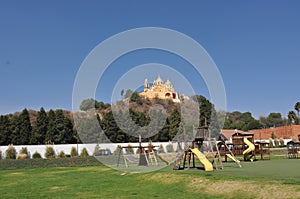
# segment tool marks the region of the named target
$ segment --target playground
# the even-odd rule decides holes
[[[54,198],[183,198],[299,198],[300,194],[299,149],[299,141],[290,141],[285,148],[270,149],[269,144],[262,142],[254,142],[253,135],[237,133],[233,134],[231,142],[221,139],[211,138],[207,126],[195,128],[192,139],[187,142],[177,144],[176,151],[165,153],[159,153],[159,147],[152,143],[137,143],[131,146],[119,146],[114,154],[81,158],[42,159],[0,160],[0,172],[1,180],[0,193],[3,198],[39,198],[43,197]],[[21,167],[10,167],[9,164]],[[131,152],[136,149],[135,153]]]
[[[299,159],[276,159],[268,161],[242,162],[242,168],[231,167],[227,167],[223,170],[215,170],[212,172],[207,172],[195,169],[187,170],[174,171],[171,165],[161,170],[149,173],[127,173],[120,171],[101,165],[97,166],[71,167],[59,167],[24,169],[8,169],[0,170],[1,182],[0,190],[2,198],[84,198],[172,198],[278,198],[299,198],[300,192],[300,185]]]

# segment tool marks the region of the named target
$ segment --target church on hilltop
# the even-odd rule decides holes
[[[180,100],[178,94],[174,89],[173,85],[172,85],[171,81],[167,80],[166,82],[163,81],[159,75],[158,76],[156,80],[155,79],[152,85],[150,85],[147,79],[145,79],[144,86],[144,91],[138,94],[142,97],[151,99],[155,98],[164,99],[171,99],[173,102],[180,103]]]

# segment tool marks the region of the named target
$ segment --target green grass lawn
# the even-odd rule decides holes
[[[196,169],[173,171],[171,166],[158,171],[147,173],[125,173],[103,166],[69,167],[36,168],[28,169],[12,169],[0,170],[0,188],[1,198],[105,198],[300,198],[300,159],[277,159],[268,161],[242,162],[243,168],[239,168],[233,163],[225,163],[225,169],[211,172]]]

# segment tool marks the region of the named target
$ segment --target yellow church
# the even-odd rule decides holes
[[[145,79],[144,86],[144,91],[138,94],[142,97],[151,99],[155,98],[164,99],[171,99],[173,102],[180,103],[180,100],[178,94],[174,89],[173,85],[172,85],[171,81],[167,80],[166,82],[163,81],[159,75],[158,76],[156,80],[155,79],[151,87],[147,79]]]

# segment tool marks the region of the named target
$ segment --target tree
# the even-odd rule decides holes
[[[177,108],[176,108],[171,114],[169,118],[169,132],[168,141],[173,140],[173,139],[177,134],[180,129],[181,116]]]
[[[109,106],[110,108],[110,104],[106,103],[106,104],[103,102],[102,101],[98,102],[96,100],[96,106],[95,106],[97,110],[104,110],[108,108]]]
[[[130,98],[131,102],[136,102],[136,103],[141,105],[143,102],[142,103],[142,98],[140,96],[138,92],[133,92]]]
[[[56,134],[56,117],[55,112],[51,109],[48,113],[48,123],[47,130],[45,138],[45,143],[52,142],[54,141],[54,137]]]
[[[9,133],[9,138],[8,140],[9,144],[14,144],[18,145],[20,143],[19,139],[20,141],[20,134],[19,136],[20,128],[20,123],[19,118],[17,114],[13,114],[15,115],[9,115],[10,124],[9,127],[10,135]]]
[[[70,118],[66,117],[64,119],[64,125],[62,133],[61,131],[62,135],[62,144],[73,144],[77,142],[76,133],[74,131],[73,124]]]
[[[20,126],[19,133],[20,139],[18,144],[25,145],[25,144],[29,144],[30,137],[32,129],[30,121],[29,113],[27,109],[24,109],[20,115],[19,118]]]
[[[286,123],[284,123],[284,118],[282,118],[281,113],[271,113],[267,116],[269,117],[260,117],[259,121],[261,122],[262,126],[267,127],[272,127],[277,126],[275,127],[282,126]]]
[[[289,123],[291,124],[295,123],[295,122],[297,118],[296,113],[293,111],[289,111],[288,116]]]
[[[297,112],[298,118],[299,118],[300,104],[300,102],[296,102],[296,103],[294,107],[294,108]]]
[[[234,111],[236,112],[228,113],[227,112],[227,117],[225,118],[224,129],[239,129],[245,131],[262,128],[263,126],[260,121],[259,121],[252,117],[252,114],[249,112],[242,113],[238,111]]]
[[[80,110],[85,111],[90,110],[88,109],[98,108],[96,107],[97,101],[91,98],[89,99],[87,99],[83,100],[80,106]]]
[[[122,131],[118,125],[115,120],[115,118],[124,118],[123,114],[121,111],[117,113],[114,113],[111,111],[107,113],[106,113],[103,118],[101,122],[101,126],[104,132],[108,139],[112,142],[121,142],[134,141],[132,140],[137,141],[136,139],[131,139],[132,136],[126,134]],[[128,129],[132,129],[128,126]],[[114,118],[114,114],[117,116],[115,117]],[[126,125],[125,123],[124,126]]]
[[[126,90],[125,96],[125,100],[127,98],[130,98],[133,92],[131,89],[127,89],[129,90]]]
[[[98,115],[91,115],[93,116],[87,115],[85,115],[78,119],[76,125],[77,125],[76,130],[77,128],[78,135],[83,143],[97,143],[101,142],[102,131],[100,126],[99,121],[100,119]]]
[[[45,108],[41,107],[39,112],[37,113],[37,117],[32,130],[32,133],[30,141],[31,144],[44,144],[45,142],[45,138],[47,131],[48,123],[48,119],[47,114],[44,109]]]
[[[211,106],[213,107],[212,110],[211,115],[210,124],[209,128],[211,133],[211,137],[213,137],[218,138],[220,134],[221,129],[220,124],[222,124],[220,120],[222,119],[222,115],[217,113],[214,107],[214,105]]]
[[[208,100],[203,96],[195,95],[191,98],[196,102],[198,102],[199,106],[199,112],[200,110],[199,119],[199,126],[209,125],[210,124],[211,114],[213,107],[209,100]]]
[[[253,120],[247,124],[247,128],[248,130],[257,129],[261,129],[263,127],[261,123],[257,120]]]
[[[8,145],[9,143],[9,135],[10,131],[9,127],[10,127],[9,117],[6,115],[1,115],[0,118],[0,145]]]
[[[55,126],[54,135],[53,139],[54,143],[59,144],[65,143],[64,138],[65,140],[66,135],[65,134],[64,123],[64,119],[65,117],[63,111],[60,109],[59,109],[55,111]]]

